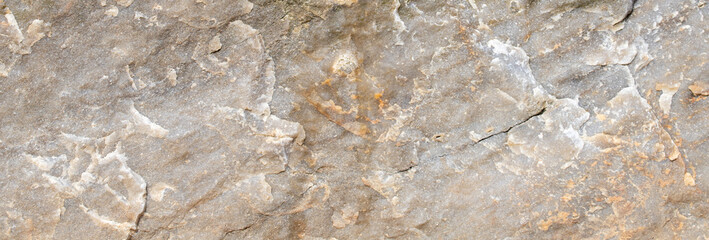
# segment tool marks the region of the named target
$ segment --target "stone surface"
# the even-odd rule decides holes
[[[407,0],[380,1],[358,0],[147,0],[46,1],[0,0],[0,235],[0,239],[592,239],[709,239],[709,28],[707,0],[469,0],[447,1]]]

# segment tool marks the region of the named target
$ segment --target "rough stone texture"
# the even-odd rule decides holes
[[[58,0],[52,1],[0,0],[0,239],[580,239],[709,239],[709,28],[707,0],[398,0],[384,1],[354,0]]]

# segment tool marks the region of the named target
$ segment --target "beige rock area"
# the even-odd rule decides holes
[[[121,0],[0,0],[0,239],[566,239],[709,239],[709,7],[704,0]]]

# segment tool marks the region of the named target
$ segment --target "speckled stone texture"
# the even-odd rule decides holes
[[[709,239],[709,19],[707,0],[285,0],[0,0],[0,239]]]

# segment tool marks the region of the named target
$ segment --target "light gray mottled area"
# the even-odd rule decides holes
[[[707,0],[471,0],[449,1],[409,0],[247,0],[66,0],[46,1],[0,0],[0,239],[640,239],[709,239],[709,19]]]

